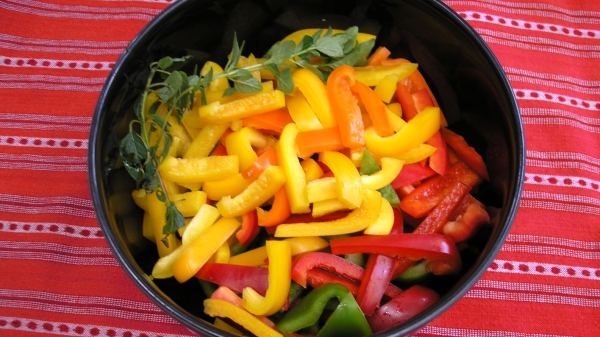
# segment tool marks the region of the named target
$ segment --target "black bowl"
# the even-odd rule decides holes
[[[191,329],[205,335],[220,336],[228,334],[212,326],[203,312],[202,304],[203,295],[197,284],[189,282],[181,285],[173,280],[152,280],[148,277],[157,258],[156,248],[141,238],[141,214],[136,212],[129,195],[134,183],[119,165],[118,144],[127,129],[127,123],[133,116],[132,107],[148,76],[148,64],[165,56],[193,55],[193,61],[186,65],[189,72],[209,59],[224,64],[235,32],[239,41],[246,40],[245,54],[263,55],[273,43],[297,29],[327,27],[343,29],[357,25],[360,31],[377,35],[377,45],[384,45],[393,52],[392,57],[404,57],[416,62],[430,85],[452,129],[464,136],[485,157],[491,179],[477,190],[477,197],[491,208],[492,224],[480,231],[463,257],[464,267],[459,276],[440,278],[432,285],[441,295],[440,300],[433,306],[408,322],[381,335],[400,336],[414,331],[431,321],[460,299],[484,273],[498,252],[512,224],[518,205],[522,188],[524,167],[524,140],[518,107],[509,83],[500,65],[481,37],[456,13],[436,0],[337,1],[321,0],[292,1],[262,0],[226,1],[181,0],[167,8],[144,28],[129,45],[116,63],[101,92],[93,119],[89,141],[89,181],[93,202],[99,223],[114,254],[132,280],[149,298],[170,315]]]

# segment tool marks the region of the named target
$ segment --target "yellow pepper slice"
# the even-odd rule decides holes
[[[199,158],[208,157],[220,139],[229,127],[230,123],[222,123],[218,124],[205,124],[198,133],[183,156],[183,158]]]
[[[330,168],[335,177],[338,197],[342,203],[351,209],[359,207],[362,202],[365,190],[359,173],[355,165],[348,157],[341,153],[330,151],[324,151],[321,155],[321,161]]]
[[[247,311],[233,304],[223,300],[209,298],[209,299],[204,300],[204,312],[211,317],[221,317],[228,318],[240,325],[253,334],[257,336],[272,337],[283,337],[283,335],[263,322]]]
[[[296,92],[295,94],[286,96],[286,105],[290,115],[293,121],[297,124],[301,131],[306,131],[311,130],[322,129],[323,127],[312,108],[309,104],[307,100],[301,92]]]
[[[291,212],[295,214],[302,213],[310,213],[310,206],[306,191],[306,177],[302,167],[296,154],[295,141],[296,136],[300,130],[297,125],[293,123],[289,123],[284,128],[281,134],[279,142],[276,145],[278,161],[279,165],[283,168],[287,178],[286,180],[285,187],[290,205]]]
[[[192,217],[198,212],[202,205],[206,204],[207,196],[205,192],[201,191],[192,191],[173,195],[170,198],[174,203],[176,207],[184,217]]]
[[[288,298],[290,286],[291,274],[291,250],[290,243],[285,241],[267,240],[266,245],[267,254],[269,261],[268,287],[264,297],[250,287],[244,288],[242,295],[243,306],[251,313],[255,315],[264,315],[268,316],[277,313],[283,306]]]
[[[255,209],[267,201],[283,186],[286,181],[286,176],[283,169],[279,166],[271,165],[266,168],[257,179],[252,182],[243,192],[233,198],[229,196],[225,196],[217,203],[217,207],[224,217],[234,217],[241,216]]]
[[[213,325],[217,328],[230,333],[237,336],[245,336],[242,332],[235,328],[230,325],[223,320],[217,317],[214,321]]]
[[[434,135],[440,129],[440,112],[439,108],[433,107],[427,107],[413,118],[399,131],[393,135],[388,137],[380,137],[372,127],[365,129],[365,138],[366,146],[371,152],[381,156],[396,157],[396,155],[406,152],[424,143]]]
[[[199,113],[202,120],[211,123],[223,123],[275,110],[285,106],[285,94],[277,89],[271,92],[263,92],[226,103],[222,104],[218,101],[199,107]]]
[[[312,208],[312,216],[316,218],[324,215],[329,214],[334,212],[349,209],[337,198],[333,199],[330,199],[315,201]]]
[[[306,180],[308,182],[318,179],[324,174],[323,170],[315,160],[311,158],[308,158],[301,161],[300,164],[305,174]]]
[[[230,258],[230,253],[231,255],[229,244],[226,242],[219,247],[213,256],[215,264],[216,263],[228,263]]]
[[[306,69],[301,68],[293,72],[292,77],[294,87],[300,91],[303,95],[322,126],[321,128],[327,128],[336,126],[337,124],[330,107],[326,87],[323,81],[314,73]]]
[[[353,210],[345,218],[330,221],[292,224],[282,224],[278,226],[275,233],[275,237],[291,237],[314,236],[325,236],[347,234],[358,232],[363,230],[378,219],[382,198],[379,192],[368,189],[366,189],[364,198],[359,208]]]
[[[365,188],[376,190],[380,189],[391,183],[398,175],[403,167],[404,161],[394,158],[383,157],[380,161],[382,169],[370,175],[365,175],[361,176],[361,179]]]
[[[230,236],[234,234],[241,224],[234,218],[221,218],[206,230],[185,249],[173,267],[173,275],[178,282],[182,283],[188,280],[196,274],[201,268],[219,248],[222,244],[226,243]]]
[[[188,158],[190,159],[168,157],[159,165],[158,170],[161,175],[167,179],[179,183],[193,183],[216,180],[239,173],[239,161],[237,156],[212,156],[201,158]]]
[[[225,196],[229,196],[234,197],[243,192],[253,181],[253,179],[245,179],[241,173],[237,173],[237,174],[217,180],[209,181],[203,183],[203,190],[207,195],[210,200],[219,200]]]
[[[146,193],[145,189],[141,188],[142,189],[137,189],[132,191],[131,195],[136,205],[145,211],[149,210],[148,209],[146,197],[147,193]]]
[[[402,160],[407,164],[417,163],[429,157],[437,150],[434,146],[427,144],[422,144],[406,152],[398,154],[393,157]]]
[[[206,89],[208,91],[224,90],[230,87],[229,83],[227,78],[218,78],[211,81]],[[204,76],[212,69],[213,75],[219,74],[223,72],[222,67],[216,63],[211,61],[207,61],[203,66],[200,71],[200,76]]]
[[[377,96],[385,103],[390,103],[391,99],[395,96],[398,79],[398,74],[392,74],[385,77],[375,86],[374,91]]]
[[[411,63],[400,63],[402,64],[390,65],[369,66],[359,67],[355,67],[355,79],[368,86],[374,87],[386,77],[390,75],[398,75],[398,81],[403,80],[416,70],[419,64]]]
[[[302,29],[294,32],[285,37],[282,41],[285,41],[289,40],[293,41],[297,44],[302,40],[305,35],[312,36],[320,29],[316,28],[309,28],[307,29]],[[376,39],[376,36],[371,34],[358,32],[356,42],[361,43],[372,39]],[[344,32],[344,30],[334,29],[332,31],[332,35],[338,34]],[[322,35],[325,34],[327,30],[323,30]]]
[[[400,130],[407,124],[407,122],[403,120],[403,119],[390,109],[389,110],[389,105],[386,109],[386,110],[390,124],[394,132],[398,132]]]
[[[306,187],[308,199],[309,203],[315,203],[321,201],[338,198],[338,194],[335,177],[325,177],[308,182]]]
[[[379,212],[379,216],[375,222],[371,224],[364,230],[363,234],[376,235],[389,235],[391,231],[394,224],[394,214],[393,209],[390,203],[386,199],[382,197],[381,203],[381,207]]]
[[[239,168],[240,172],[244,170],[257,160],[258,157],[253,147],[260,148],[264,148],[267,144],[267,137],[255,129],[250,127],[243,127],[241,130],[230,133],[227,137],[225,142],[225,146],[229,155],[237,155],[239,159]]]
[[[169,126],[169,134],[174,138],[178,138],[180,143],[176,148],[179,155],[185,153],[191,144],[192,140],[187,131],[179,122],[176,116],[170,116],[168,120]]]
[[[241,55],[237,64],[238,68],[242,68],[253,65],[257,64],[257,60],[253,54],[250,54],[249,57],[242,56]],[[254,78],[260,83],[261,81],[261,75],[259,71],[252,71],[251,73]]]
[[[152,271],[152,276],[157,279],[161,279],[168,278],[173,276],[173,268],[175,264],[179,259],[186,248],[217,220],[220,215],[215,207],[208,205],[203,205],[190,223],[186,225],[182,240],[182,244],[169,254],[160,258],[155,264]]]
[[[167,222],[165,222],[166,208],[165,203],[159,200],[156,196],[156,190],[152,193],[147,195],[148,212],[150,216],[155,240],[156,240],[159,257],[167,256],[179,246],[179,242],[173,234],[166,237],[166,244],[162,241],[165,236],[163,233],[163,228]]]
[[[221,104],[227,103],[244,98],[250,97],[256,94],[254,93],[250,94],[237,91],[229,96],[224,96],[225,90],[219,90],[215,91],[206,91],[205,94],[207,104],[218,102]],[[270,92],[274,90],[273,81],[267,81],[261,83],[262,88],[261,93]],[[198,96],[199,102],[202,96]],[[198,110],[195,111],[198,113]]]
[[[316,236],[312,237],[295,237],[284,239],[284,241],[290,242],[291,252],[291,256],[296,256],[304,253],[318,251],[323,249],[329,246],[329,242],[320,237]],[[229,264],[249,266],[259,266],[264,265],[267,258],[267,251],[265,246],[259,247],[234,256],[230,257]]]
[[[387,105],[387,108],[392,112],[399,117],[402,117],[403,114],[402,107],[400,104],[401,103],[391,103]]]

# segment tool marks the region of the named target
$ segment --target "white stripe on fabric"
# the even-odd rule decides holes
[[[6,67],[21,68],[31,68],[54,69],[82,70],[99,71],[110,71],[114,65],[114,61],[101,61],[79,60],[61,60],[41,58],[34,58],[12,57],[0,55],[0,64]]]
[[[0,88],[7,89],[37,89],[57,91],[63,91],[67,90],[89,92],[100,92],[107,77],[100,77],[90,78],[86,77],[66,76],[42,75],[5,74],[0,74]]]
[[[25,154],[0,153],[0,168],[4,169],[17,170],[51,171],[56,172],[87,172],[87,158],[83,156],[45,156]]]
[[[600,24],[600,12],[580,10],[571,10],[559,7],[554,5],[537,2],[509,2],[493,0],[461,1],[463,0],[444,0],[445,3],[453,7],[463,6],[472,7],[482,7],[486,10],[492,10],[497,12],[538,17],[542,17],[561,20],[574,23],[585,24]]]
[[[474,286],[481,287],[494,288],[503,290],[522,291],[540,292],[554,294],[559,294],[569,296],[597,297],[600,301],[600,289],[581,287],[574,287],[557,285],[532,283],[498,281],[492,280],[478,280]]]
[[[517,234],[509,234],[507,237],[506,242],[519,242],[540,243],[549,245],[553,245],[562,246],[580,249],[592,250],[596,250],[600,253],[600,241],[584,241],[565,238],[559,237],[539,236],[535,235]]]
[[[596,133],[600,133],[600,118],[586,117],[569,111],[556,109],[530,108],[522,108],[520,110],[522,119],[525,124],[544,125],[562,125],[575,127],[588,132]]]
[[[55,138],[34,137],[6,136],[0,135],[0,146],[25,147],[50,148],[71,149],[87,149],[88,145],[88,139],[77,139]]]
[[[531,100],[536,101],[549,102],[580,109],[591,111],[596,111],[600,110],[600,101],[583,99],[579,98],[545,91],[519,88],[512,88],[518,100]]]
[[[88,55],[111,55],[116,56],[120,55],[130,42],[128,41],[107,41],[67,40],[61,40],[34,38],[0,33],[0,48],[22,51],[38,52],[57,53],[83,54]]]
[[[197,334],[175,334],[158,332],[119,328],[110,326],[92,325],[85,325],[67,322],[60,322],[34,319],[22,317],[6,316],[0,316],[0,321],[6,322],[7,324],[0,325],[0,331],[19,331],[29,333],[36,332],[43,334],[62,336],[138,336],[144,335],[150,337],[197,337]],[[167,324],[171,324],[180,325],[177,322],[167,322]]]
[[[42,197],[25,196],[10,194],[0,194],[0,211],[10,213],[39,214],[49,213],[54,214],[59,214],[75,216],[87,218],[95,218],[95,214],[91,202],[91,200],[66,196]]]
[[[438,327],[430,324],[430,325],[425,326],[422,330],[410,336],[418,337],[423,336],[427,337],[436,336],[447,336],[454,337],[458,336],[465,337],[570,337],[565,335],[547,334],[532,334],[520,332],[493,330],[471,329],[458,328]]]
[[[554,73],[542,73],[511,67],[503,67],[511,82],[520,82],[555,88],[565,89],[584,94],[597,95],[598,93],[597,88],[600,87],[600,81],[594,80],[586,80]]]
[[[126,7],[122,8],[106,7],[76,6],[51,4],[29,0],[21,0],[17,1],[5,0],[0,2],[0,8],[11,11],[44,17],[78,19],[99,20],[139,20],[148,21],[154,18],[162,10],[158,9],[136,7]]]
[[[550,186],[579,188],[599,192],[600,181],[587,178],[583,177],[573,176],[547,175],[541,174],[533,174],[525,173],[525,184],[536,185]]]
[[[600,30],[572,28],[572,26],[568,26],[546,23],[537,21],[523,20],[496,15],[473,11],[462,11],[458,13],[466,20],[469,21],[483,22],[511,28],[529,31],[536,33],[540,32],[554,34],[576,38],[589,39],[600,39]]]
[[[526,150],[526,157],[527,165],[533,167],[537,167],[553,169],[577,169],[591,172],[596,174],[600,174],[600,158],[593,157],[587,154],[572,152],[557,152]]]

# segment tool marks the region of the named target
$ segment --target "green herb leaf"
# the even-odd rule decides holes
[[[145,173],[143,182],[140,187],[144,189],[148,195],[149,194],[156,190],[158,196],[158,191],[157,189],[160,184],[160,177],[157,172],[157,169],[152,160],[149,160],[145,166],[144,174]]]
[[[148,149],[145,143],[138,133],[130,132],[122,139],[120,149],[120,154],[125,161],[137,165],[143,164],[148,158]]]
[[[344,53],[347,54],[353,50],[356,43],[356,39],[358,35],[358,26],[354,26],[347,29],[344,34],[348,37],[348,41],[346,43],[343,47]]]
[[[184,223],[184,218],[180,211],[177,208],[174,203],[170,203],[167,206],[165,218],[166,222],[165,226],[163,228],[163,234],[167,235],[174,234],[177,230],[179,228],[183,227]]]
[[[213,68],[211,67],[208,72],[208,73],[203,76],[201,82],[201,86],[205,88],[208,87],[213,78]]]
[[[237,91],[244,93],[257,93],[262,91],[262,86],[260,82],[252,76],[251,72],[245,69],[237,69],[237,73],[235,77],[231,77],[231,79],[234,83],[234,86]]]
[[[164,83],[172,89],[172,91],[176,92],[180,90],[182,86],[183,82],[182,74],[178,71],[174,71],[165,79]]]
[[[197,85],[200,81],[200,77],[197,75],[192,75],[188,77],[188,80],[189,86],[193,87]],[[210,72],[208,72],[212,74],[212,67]]]
[[[242,42],[242,46],[239,45],[235,34],[234,32],[233,45],[230,57],[226,66],[224,69],[226,72],[231,70],[237,67],[237,65],[241,56],[242,50],[243,50],[244,42]]]
[[[159,60],[157,65],[160,69],[165,70],[169,68],[173,63],[173,59],[171,57],[167,56]]]
[[[323,37],[314,42],[314,47],[320,52],[328,56],[336,58],[344,56],[343,50],[339,43],[331,37]]]
[[[281,91],[285,94],[289,94],[293,91],[294,87],[294,82],[293,84],[291,69],[287,68],[282,71],[275,74],[276,79],[277,83],[277,89]]]
[[[299,53],[307,49],[313,45],[313,39],[311,36],[305,35],[296,47],[294,52],[297,53]]]
[[[274,45],[271,56],[266,60],[265,64],[279,64],[291,58],[294,53],[296,48],[296,44],[292,41],[284,41],[275,45]]]
[[[231,87],[227,89],[226,89],[223,94],[223,97],[227,97],[232,95],[236,92],[236,88],[235,87]]]
[[[157,91],[157,93],[160,99],[165,102],[169,101],[176,93],[172,88],[168,86],[164,86]]]

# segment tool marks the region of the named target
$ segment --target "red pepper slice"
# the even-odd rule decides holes
[[[485,162],[479,153],[477,153],[475,149],[468,145],[463,137],[450,130],[446,128],[441,128],[441,132],[443,137],[448,144],[456,153],[460,158],[464,162],[484,179],[489,181],[489,177]]]
[[[405,120],[407,121],[415,117],[418,112],[415,106],[414,100],[408,88],[405,84],[397,83],[396,95],[400,104],[402,108],[402,113]]]
[[[223,286],[241,294],[245,287],[250,287],[255,290],[261,295],[265,295],[268,287],[268,269],[266,268],[217,263],[207,262],[199,271],[196,275],[197,278]]]
[[[471,187],[468,186],[459,182],[452,190],[427,216],[416,228],[413,233],[426,234],[440,233],[455,211],[459,206],[462,200],[469,194]]]
[[[260,230],[260,226],[258,224],[257,214],[256,210],[252,210],[242,216],[242,223],[241,228],[236,234],[236,236],[242,246],[249,244],[258,234]]]
[[[436,303],[440,296],[433,290],[417,285],[408,289],[404,292],[379,308],[372,316],[367,316],[367,320],[374,334],[383,331],[404,323],[425,310],[435,303]]]
[[[437,275],[450,274],[458,272],[461,267],[461,259],[457,248],[454,242],[443,234],[395,234],[384,236],[372,236],[364,235],[330,240],[330,246],[333,254],[349,254],[360,253],[383,254],[399,257],[404,257],[414,261],[425,259],[429,261],[428,268],[431,272]]]
[[[219,142],[215,147],[211,153],[210,155],[213,156],[224,156],[228,155],[227,152],[226,148],[223,144]]]
[[[390,234],[400,234],[404,232],[404,221],[401,213],[399,209],[395,207],[393,207],[394,217],[394,222],[391,232],[390,230]]]
[[[433,101],[429,93],[426,88],[423,88],[413,93],[412,92],[412,96],[416,110],[419,112],[426,108],[427,107],[431,107],[435,106]]]
[[[445,224],[443,228],[442,233],[448,236],[456,242],[460,242],[465,241],[471,237],[479,226],[490,222],[490,217],[483,204],[482,204],[469,194],[463,200],[452,216],[450,221]]]
[[[246,179],[254,179],[258,178],[263,171],[270,165],[278,165],[277,153],[275,147],[270,145],[266,145],[268,146],[263,150],[261,155],[249,166],[241,172],[242,176]]]
[[[436,151],[430,156],[428,162],[430,168],[442,176],[446,174],[449,168],[449,159],[448,152],[445,141],[440,131],[437,131],[426,143],[436,148]]]
[[[455,186],[460,182],[468,186],[473,187],[481,182],[481,178],[465,164],[460,161],[451,166],[446,175],[433,177],[421,184],[401,200],[401,209],[410,215],[415,218],[420,218],[424,216],[429,212],[450,193]]]
[[[328,78],[326,86],[332,112],[339,126],[343,144],[347,147],[352,148],[356,148],[364,146],[364,126],[361,111],[356,98],[352,93],[350,87],[355,84],[354,69],[347,65],[342,65],[331,72]]]
[[[356,281],[357,283],[364,278],[365,270],[361,267],[339,256],[333,254],[322,252],[310,252],[312,253],[302,254],[295,258],[292,265],[292,272],[291,276],[293,280],[303,287],[306,287],[308,283],[308,275],[310,270],[321,269],[333,275],[340,276],[344,278]],[[392,297],[403,291],[399,288],[389,282],[385,288],[386,296]]]
[[[396,258],[382,254],[370,254],[365,270],[365,275],[360,285],[356,298],[357,302],[365,315],[370,316],[379,305],[384,294],[385,286],[391,281],[396,259]]]
[[[396,190],[402,187],[420,182],[437,174],[429,166],[425,166],[419,163],[414,163],[412,164],[404,165],[401,171],[391,184],[394,189]]]

